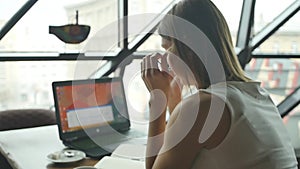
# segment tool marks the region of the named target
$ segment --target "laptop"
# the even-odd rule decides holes
[[[136,130],[130,129],[130,123],[126,100],[122,78],[101,78],[99,79],[73,80],[74,81],[57,81],[52,83],[54,98],[56,116],[60,139],[67,147],[83,151],[85,152],[87,156],[95,158],[100,158],[106,155],[110,155],[120,144],[128,142],[133,139],[145,139],[146,133],[141,132]]]

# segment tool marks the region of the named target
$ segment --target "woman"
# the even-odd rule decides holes
[[[167,53],[163,55],[157,54],[146,56],[141,63],[142,71],[142,77],[151,95],[149,103],[150,109],[150,116],[146,164],[146,169],[186,169],[190,168],[207,169],[297,169],[297,163],[292,145],[275,105],[272,102],[267,92],[260,87],[260,83],[253,81],[245,76],[234,52],[230,34],[226,21],[215,5],[210,0],[184,0],[175,5],[169,16],[164,18],[159,27],[159,32],[162,37],[162,47],[166,49]],[[182,100],[181,92],[182,86],[195,86],[198,90]],[[167,124],[165,120],[167,109],[171,113]]]

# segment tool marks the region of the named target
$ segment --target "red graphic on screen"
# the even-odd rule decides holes
[[[117,82],[110,82],[112,83],[86,84],[75,85],[71,86],[57,87],[56,91],[57,93],[59,110],[60,112],[60,116],[62,127],[62,131],[64,132],[77,130],[82,128],[82,126],[80,127],[75,127],[69,128],[68,125],[67,112],[71,110],[82,109],[90,107],[94,107],[101,106],[109,104],[111,104],[113,95],[113,93],[117,93],[121,91],[117,91],[121,88],[121,84]],[[94,127],[92,126],[83,126],[86,127]],[[114,90],[112,94],[112,89]]]

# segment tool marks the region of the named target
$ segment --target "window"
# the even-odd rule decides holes
[[[132,121],[135,122],[141,123],[146,122],[147,119],[148,121],[148,101],[150,97],[149,93],[141,77],[140,69],[140,65],[141,59],[135,59],[131,64],[126,67],[123,78],[124,83],[125,93],[127,97],[127,103],[130,114],[129,114]]]
[[[243,1],[239,0],[225,0],[227,1],[221,0],[212,0],[222,13],[224,16],[226,20],[228,25],[231,32],[233,43],[234,44],[236,43],[237,35],[238,30],[242,6],[243,5]],[[234,6],[234,11],[233,9]]]
[[[224,16],[228,24],[229,28],[231,32],[233,43],[234,44],[236,43],[237,33],[239,25],[239,22],[243,1],[237,0],[224,1],[222,0],[212,0],[215,5],[217,6]],[[161,37],[156,33],[153,35],[144,43],[138,49],[138,51],[143,52],[147,52],[164,51],[161,47]],[[134,6],[138,5],[137,9],[134,9],[135,13],[142,13],[142,9],[144,9],[139,5],[143,4],[142,1],[138,3],[133,3],[130,5]],[[233,3],[236,8],[236,10],[232,10],[232,5]],[[163,2],[157,1],[157,5],[158,4]],[[137,26],[134,24],[132,24],[132,26]],[[147,12],[146,8],[145,10],[144,8],[145,12]],[[153,11],[157,11],[157,8],[156,10]]]
[[[22,56],[28,53],[39,53],[43,56],[51,56],[60,53],[76,53],[84,51],[104,51],[117,49],[119,39],[118,16],[119,0],[51,0],[39,0],[7,34],[0,42],[0,56],[17,56],[20,52]],[[20,62],[0,62],[0,82],[1,86],[0,93],[0,109],[9,109],[14,108],[18,105],[23,108],[37,107],[48,108],[53,105],[51,85],[52,81],[90,78],[98,78],[111,63],[104,61],[38,61],[34,62],[26,61]],[[278,103],[300,83],[298,78],[300,60],[296,59],[253,59],[246,68],[247,73],[253,78],[262,81],[263,86],[271,91],[273,100]],[[299,23],[299,12],[284,26],[257,48],[255,52],[266,53],[299,53],[300,36]],[[135,60],[126,67],[124,76],[128,99],[129,109],[137,111],[137,120],[142,120],[147,118],[144,112],[147,110],[149,95],[140,76],[140,60]],[[172,0],[163,1],[159,0],[148,1],[144,0],[130,0],[129,5],[129,37],[131,41],[135,33],[146,27],[153,17],[145,18],[138,26],[131,16],[148,13],[159,14]],[[86,41],[80,44],[75,45],[62,43],[57,37],[49,33],[49,25],[55,26],[76,23],[75,15],[77,9],[79,13],[79,24],[91,25],[91,31]],[[269,0],[256,1],[254,30],[254,34],[258,33],[263,27],[267,25],[283,10],[291,4],[294,0],[279,1]],[[212,0],[223,14],[229,26],[235,44],[243,0]],[[0,2],[0,28],[4,25],[9,19],[26,1],[22,0],[5,0]],[[163,51],[159,35],[155,34],[138,48],[138,52],[150,53],[156,51]],[[273,8],[264,8],[271,3]],[[106,33],[100,32],[106,28]],[[104,65],[104,69],[97,71]]]
[[[296,0],[259,0],[257,1],[256,2],[255,9],[254,28],[254,32],[255,34],[260,31],[260,30],[271,22],[282,12],[291,4]],[[270,6],[271,4],[271,8]]]
[[[279,52],[280,54],[280,44],[278,42],[274,42],[273,47],[273,52],[278,54]]]
[[[0,81],[1,85],[0,92],[0,110],[8,109],[21,108],[50,108],[53,104],[53,97],[52,89],[51,85],[53,81],[67,80],[80,79],[84,79],[88,78],[97,69],[102,66],[102,61],[34,61],[24,61],[22,62],[0,62],[1,77]]]
[[[293,41],[291,45],[291,52],[295,54],[298,53],[298,47],[299,49],[298,44],[296,41]]]
[[[276,104],[280,103],[281,101],[297,87],[300,85],[300,80],[299,76],[300,70],[300,59],[252,59],[250,63],[246,67],[246,72],[252,79],[257,80],[261,82],[261,86],[267,89],[271,93],[271,97]]]
[[[77,0],[73,1],[67,0],[39,0],[19,21],[4,37],[0,42],[0,52],[27,52],[58,53],[56,52],[65,53],[73,52],[78,53],[86,46],[87,40],[80,44],[65,44],[52,34],[49,34],[49,26],[59,26],[67,24],[76,24],[76,10],[79,10],[79,18],[78,23],[91,26],[90,34],[89,34],[88,39],[92,37],[100,30],[111,22],[118,20],[117,12],[118,6],[118,0],[103,0],[99,1],[89,0]],[[9,8],[15,10],[9,10],[14,13],[23,5],[22,1],[13,0],[9,0],[9,3],[5,3],[1,1],[0,3],[1,8]],[[116,42],[118,39],[117,35],[118,27],[117,26],[112,29],[113,34],[106,35],[102,40],[98,40],[99,45],[104,44],[110,41]],[[0,10],[0,26],[7,22],[11,15],[5,15],[6,10]],[[106,50],[107,48],[98,47],[99,50]],[[8,0],[4,1],[8,2]]]
[[[299,53],[298,47],[297,47],[300,42],[300,30],[297,28],[300,23],[298,18],[300,17],[300,13],[298,13],[292,18],[275,33],[260,45],[260,53],[272,53],[291,54],[291,53],[295,54]]]
[[[15,14],[16,10],[20,9],[22,6],[26,1],[27,0],[3,0],[1,1],[0,10],[0,30],[6,23],[8,18],[10,18]]]

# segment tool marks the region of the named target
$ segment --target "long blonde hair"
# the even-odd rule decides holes
[[[227,81],[251,81],[244,73],[239,62],[234,50],[230,32],[228,26],[224,17],[215,5],[209,0],[184,0],[175,5],[169,14],[174,15],[183,19],[191,23],[201,30],[205,34],[212,44],[216,50],[222,63]],[[173,42],[173,45],[170,50],[180,57],[190,68],[194,75],[196,79],[201,85],[202,88],[206,88],[211,85],[209,79],[208,74],[202,62],[192,50],[180,41],[174,38],[166,37],[163,32],[169,31],[173,29],[171,24],[167,21],[163,20],[160,25],[158,31],[162,36],[163,38],[167,38]]]

